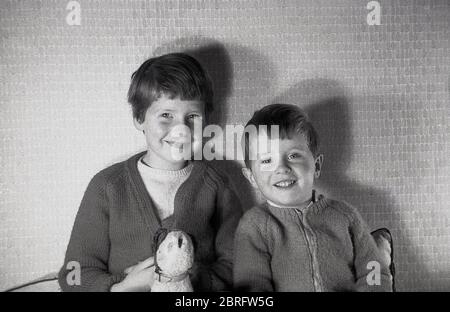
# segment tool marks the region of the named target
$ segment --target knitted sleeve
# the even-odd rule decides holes
[[[356,275],[356,283],[357,291],[392,291],[392,283],[390,277],[389,268],[385,265],[377,246],[371,234],[367,225],[359,213],[355,208],[348,206],[350,208],[351,228],[350,227],[354,249],[354,267]]]
[[[246,213],[240,222],[235,237],[235,251],[233,277],[234,279],[234,288],[239,291],[248,291],[267,292],[274,291],[272,280],[272,274],[270,266],[270,254],[267,245],[267,236],[264,229],[266,223],[262,218],[258,218],[253,209]]]
[[[105,188],[106,184],[99,174],[93,178],[89,184],[81,202],[74,224],[65,257],[64,264],[59,273],[59,283],[63,291],[108,291],[112,285],[121,281],[125,277],[122,275],[113,275],[108,272],[108,263],[110,243],[109,238],[109,227],[107,201]],[[81,268],[77,279],[77,268]],[[78,265],[73,266],[74,263]]]
[[[217,188],[216,193],[216,206],[213,221],[213,226],[216,232],[214,245],[216,259],[212,264],[202,266],[199,270],[198,282],[194,286],[195,290],[206,291],[217,291],[232,290],[233,247],[233,242],[235,231],[242,214],[242,210],[241,203],[239,199],[229,183],[227,178],[221,175],[220,176],[216,173],[214,176]]]

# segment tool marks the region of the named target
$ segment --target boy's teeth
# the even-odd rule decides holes
[[[275,185],[281,187],[287,187],[295,183],[295,181],[293,180],[289,180],[291,181],[284,181],[276,183]]]

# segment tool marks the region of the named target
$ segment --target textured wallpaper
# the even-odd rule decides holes
[[[397,290],[450,290],[450,166],[449,161],[450,1],[379,1],[379,10],[362,0],[292,1],[259,0],[255,1],[188,0],[156,1],[83,0],[75,1],[6,1],[0,3],[0,290],[28,281],[58,270],[61,266],[76,212],[86,186],[94,174],[108,165],[124,159],[145,147],[144,137],[134,128],[126,97],[131,74],[146,58],[166,52],[187,51],[199,58],[214,79],[217,111],[215,121],[220,124],[244,124],[254,110],[272,102],[288,102],[304,107],[310,114],[321,137],[325,161],[319,189],[330,196],[347,201],[357,207],[371,228],[388,227],[394,235]],[[247,209],[258,198],[243,181],[237,163],[226,161],[216,164],[231,174]]]

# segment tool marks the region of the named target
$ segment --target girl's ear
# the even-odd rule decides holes
[[[324,158],[323,154],[320,154],[316,157],[315,162],[315,172],[314,174],[315,178],[319,178],[321,173]]]
[[[142,123],[135,118],[133,118],[133,122],[135,127],[138,131],[143,131],[144,129],[144,127],[143,123]]]
[[[243,174],[253,187],[258,188],[258,186],[255,180],[252,172],[251,169],[245,167],[241,169]]]

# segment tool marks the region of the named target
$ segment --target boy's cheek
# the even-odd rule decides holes
[[[271,187],[270,180],[271,175],[270,172],[266,171],[261,171],[263,172],[259,172],[259,174],[255,175],[254,176],[255,183],[259,189],[264,188]]]
[[[264,172],[272,172],[276,169],[276,165],[275,163],[271,163],[265,164],[266,163],[261,163],[256,165],[259,166],[259,171]]]

